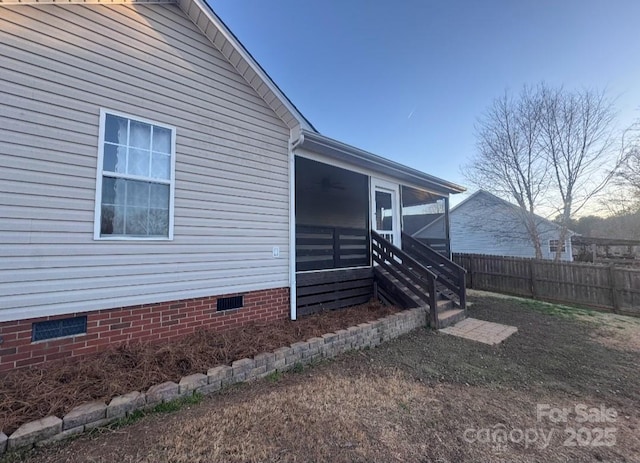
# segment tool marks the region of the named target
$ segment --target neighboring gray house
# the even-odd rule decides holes
[[[451,209],[449,213],[451,249],[455,253],[468,253],[524,257],[535,257],[534,246],[529,237],[525,227],[523,214],[529,214],[515,205],[483,190],[479,190]],[[540,237],[543,259],[555,259],[560,231],[558,224],[536,215],[535,219]],[[445,225],[443,218],[438,218],[412,235],[416,238],[426,240],[442,236]],[[571,236],[576,234],[570,230],[563,246],[562,260],[573,261],[571,249]]]
[[[449,195],[463,188],[319,134],[203,0],[117,0],[68,1],[0,0],[0,361],[0,371],[96,352],[111,344],[136,340],[150,342],[181,337],[201,328],[228,329],[250,322],[292,318],[318,309],[344,307],[368,301],[373,296],[372,230],[401,247],[402,209],[428,210],[422,204],[448,203]],[[340,290],[324,289],[340,284]]]

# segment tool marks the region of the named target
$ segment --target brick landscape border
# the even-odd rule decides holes
[[[316,337],[249,358],[234,361],[231,366],[225,365],[213,367],[205,373],[197,373],[182,377],[179,383],[167,382],[152,386],[145,392],[135,391],[113,398],[108,404],[99,401],[82,404],[74,408],[63,417],[50,416],[24,424],[9,436],[0,432],[0,453],[36,445],[43,445],[104,426],[129,415],[138,410],[148,410],[163,402],[168,402],[197,393],[205,395],[213,393],[229,385],[256,380],[277,372],[282,372],[324,358],[330,358],[347,351],[377,346],[381,343],[426,325],[427,311],[423,307],[400,312],[380,319]]]

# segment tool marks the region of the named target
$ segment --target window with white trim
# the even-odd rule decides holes
[[[102,109],[100,119],[100,142],[98,162],[95,238],[138,238],[173,239],[173,201],[175,158],[175,128],[138,118],[108,111]]]
[[[559,240],[549,240],[549,252],[553,254],[557,253],[557,251],[559,244]],[[566,241],[562,243],[562,248],[561,252],[564,253],[566,252]]]

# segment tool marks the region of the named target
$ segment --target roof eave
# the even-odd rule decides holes
[[[430,175],[374,154],[330,138],[315,132],[303,130],[300,138],[294,147],[304,149],[363,168],[391,176],[425,188],[432,191],[443,194],[454,194],[466,191],[464,187]]]

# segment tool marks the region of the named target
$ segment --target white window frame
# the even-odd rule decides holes
[[[174,205],[175,183],[176,139],[176,128],[165,124],[149,120],[141,117],[103,108],[100,111],[97,167],[96,180],[96,192],[94,222],[94,240],[105,241],[172,241],[174,237]],[[105,124],[107,115],[111,115],[129,119],[134,121],[153,125],[167,129],[171,131],[171,151],[169,196],[169,217],[168,236],[139,236],[111,235],[101,236],[102,187],[104,175],[103,169],[104,161],[104,150]],[[118,177],[130,180],[147,181],[151,180],[147,177],[125,174]]]
[[[549,253],[552,254],[556,254],[558,246],[560,246],[560,241],[557,239],[550,239],[549,242]],[[561,250],[561,254],[566,254],[567,250],[567,242],[566,240],[562,243]],[[556,242],[556,250],[552,250],[552,242]]]

